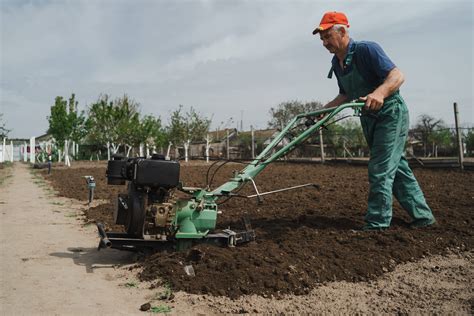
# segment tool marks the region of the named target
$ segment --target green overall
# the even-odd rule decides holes
[[[415,177],[404,155],[404,150],[409,124],[408,110],[404,101],[398,91],[384,100],[384,106],[377,112],[363,111],[360,119],[364,134],[370,150],[370,158],[368,168],[369,184],[368,209],[365,217],[366,229],[381,229],[389,227],[392,219],[392,193],[403,207],[413,219],[413,224],[417,226],[426,226],[435,222],[434,218]],[[339,80],[350,101],[365,96],[374,91],[375,87],[366,82],[359,72],[356,64],[352,62],[356,46],[355,44],[344,60],[346,66],[352,65],[352,70],[347,74],[340,76]],[[332,77],[332,67],[328,77]]]

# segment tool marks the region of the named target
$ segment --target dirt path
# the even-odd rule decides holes
[[[97,241],[92,226],[81,230],[76,217],[82,206],[67,199],[53,198],[43,182],[32,176],[26,165],[17,163],[13,167],[13,177],[7,178],[0,190],[1,227],[0,232],[1,257],[0,292],[0,315],[42,314],[53,315],[139,314],[138,307],[144,303],[147,291],[136,287],[135,283],[123,269],[117,269],[117,265],[121,265],[133,262],[133,254],[115,251],[97,252],[95,245]]]

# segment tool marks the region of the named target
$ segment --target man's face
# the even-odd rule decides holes
[[[330,29],[322,31],[320,31],[320,38],[322,41],[323,45],[330,53],[334,54],[343,47],[342,34],[339,30],[335,30],[334,28],[330,28]]]

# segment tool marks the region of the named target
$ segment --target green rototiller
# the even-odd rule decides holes
[[[240,172],[236,172],[230,180],[213,190],[208,187],[204,188],[185,187],[179,181],[180,166],[178,162],[166,160],[159,156],[154,156],[150,159],[142,158],[126,158],[116,157],[108,161],[106,173],[109,185],[123,185],[128,183],[128,193],[118,195],[114,212],[115,224],[124,225],[126,233],[106,232],[102,223],[97,224],[100,237],[99,248],[113,248],[125,250],[148,250],[168,248],[179,250],[186,249],[197,243],[210,243],[223,246],[233,246],[255,240],[255,234],[248,221],[244,219],[244,231],[225,230],[214,232],[218,214],[218,200],[236,196],[243,197],[237,193],[246,183],[251,183],[256,194],[244,197],[260,199],[263,195],[315,185],[305,184],[268,192],[259,192],[254,179],[269,164],[287,154],[322,128],[341,111],[349,108],[354,110],[354,115],[358,116],[365,103],[351,102],[335,107],[297,115],[272,141],[263,151]],[[176,189],[191,195],[185,199],[175,199],[173,195]],[[290,139],[285,145],[276,149],[283,139]]]

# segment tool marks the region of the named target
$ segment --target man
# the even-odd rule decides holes
[[[339,94],[324,107],[334,107],[353,100],[360,100],[366,102],[360,120],[370,151],[368,170],[370,184],[367,211],[365,218],[366,224],[362,230],[384,230],[390,226],[392,215],[392,193],[412,218],[411,227],[422,227],[429,226],[435,223],[435,219],[411,170],[403,154],[409,124],[408,111],[404,101],[399,93],[399,89],[404,81],[404,76],[389,58],[378,44],[364,41],[356,42],[349,37],[348,31],[349,25],[348,20],[344,13],[336,12],[327,12],[323,17],[318,27],[313,31],[313,35],[319,34],[324,47],[334,55],[328,78],[335,74],[338,82]]]

